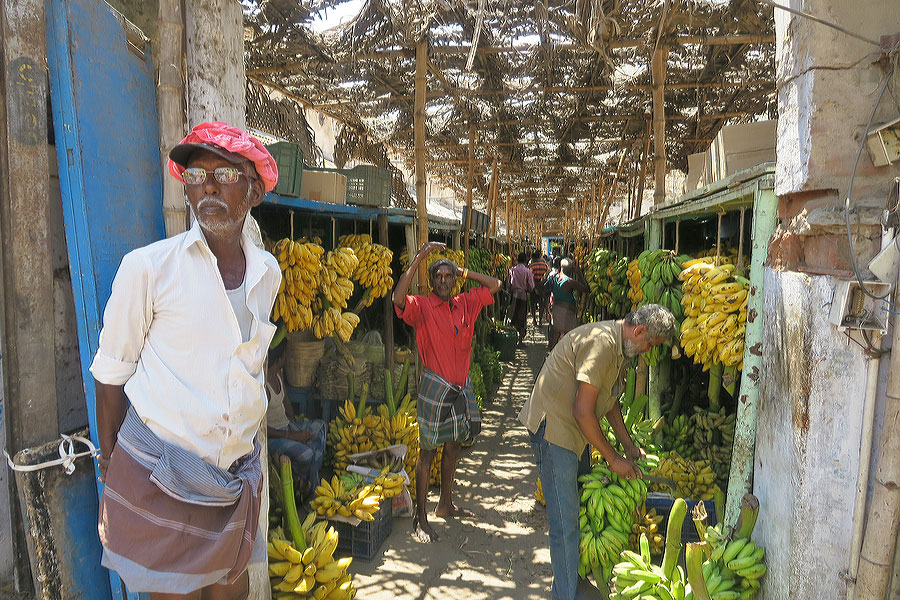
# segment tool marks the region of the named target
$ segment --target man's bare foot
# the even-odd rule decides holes
[[[435,511],[435,515],[443,517],[475,517],[476,515],[467,509],[461,508],[451,503],[449,507],[438,506]]]
[[[420,520],[417,515],[413,520],[413,528],[414,536],[421,542],[426,543],[430,543],[438,540],[438,535],[425,519]]]

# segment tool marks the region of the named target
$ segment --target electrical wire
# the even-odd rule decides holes
[[[830,22],[805,12],[781,5],[771,0],[756,0],[760,3],[780,9],[792,14],[796,15],[832,28],[845,34],[881,48],[880,42],[870,39]]]
[[[862,291],[871,298],[878,300],[891,296],[891,290],[882,295],[878,295],[868,290],[863,281],[856,258],[852,236],[850,218],[850,203],[855,175],[872,122],[886,90],[895,73],[896,61],[893,61],[891,70],[886,76],[864,130],[851,173],[845,203],[845,222],[849,247],[849,252],[857,281]]]

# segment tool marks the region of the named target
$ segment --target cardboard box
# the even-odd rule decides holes
[[[339,173],[310,170],[304,170],[301,183],[301,197],[312,201],[337,204],[346,204],[347,190],[347,177]]]
[[[706,166],[707,184],[724,179],[736,173],[762,163],[775,161],[775,152],[777,120],[770,120],[751,123],[733,125],[722,127],[707,152],[709,159]]]
[[[685,183],[685,191],[690,192],[706,185],[706,170],[707,152],[692,154],[688,156],[688,171]]]

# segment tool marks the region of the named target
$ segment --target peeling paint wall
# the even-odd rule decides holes
[[[767,549],[768,576],[763,579],[762,600],[797,598],[825,600],[846,598],[846,587],[839,574],[847,569],[850,549],[851,522],[855,501],[867,362],[862,350],[827,320],[834,289],[834,278],[766,269],[765,282],[765,306],[762,372],[755,465],[754,490],[762,506],[755,536]]]

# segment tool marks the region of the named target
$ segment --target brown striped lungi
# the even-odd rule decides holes
[[[259,442],[254,440],[254,450],[227,470],[211,465],[190,452],[157,437],[130,408],[118,435],[117,444],[111,456],[99,510],[99,533],[103,548],[102,565],[117,572],[130,591],[185,594],[212,584],[233,582],[244,572],[249,562],[265,561],[265,539],[258,539],[262,478]]]

